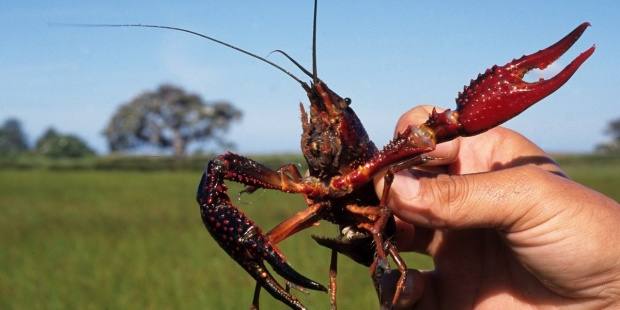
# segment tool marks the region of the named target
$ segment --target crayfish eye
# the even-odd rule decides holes
[[[348,98],[340,99],[337,101],[337,105],[342,109],[346,109],[351,103],[351,99],[347,97]]]

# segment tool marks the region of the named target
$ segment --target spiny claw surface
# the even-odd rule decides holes
[[[264,261],[268,262],[279,275],[298,286],[315,290],[328,291],[324,286],[303,276],[294,270],[286,261],[284,257],[275,246],[270,243],[258,226],[244,214],[233,206],[226,192],[226,186],[223,181],[228,166],[226,161],[219,158],[209,162],[198,188],[197,197],[203,222],[205,226],[212,236],[225,251],[238,263],[264,288],[273,296],[295,309],[306,309],[296,298],[291,295],[278,283],[264,266]]]
[[[535,68],[544,69],[566,52],[577,40],[590,24],[586,22],[583,23],[562,39],[549,47],[532,54],[514,60],[503,66],[494,66],[483,73],[460,93],[456,100],[458,106],[459,118],[462,133],[466,135],[474,135],[494,127],[512,118],[561,87],[592,54],[595,49],[595,45],[585,51],[577,57],[566,67],[562,71],[552,78],[531,83],[526,82],[522,79],[526,73]]]

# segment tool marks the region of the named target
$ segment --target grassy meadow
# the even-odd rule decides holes
[[[194,196],[201,171],[105,171],[89,170],[5,169],[0,171],[0,303],[0,309],[80,309],[121,308],[126,309],[159,308],[248,309],[254,286],[252,279],[217,246],[202,225]],[[330,252],[314,244],[309,234],[335,234],[335,226],[325,223],[301,233],[282,243],[281,247],[296,270],[326,285]],[[266,229],[305,207],[302,199],[297,196],[261,190],[251,195],[236,196],[240,187],[232,186],[231,194],[241,208]],[[620,201],[620,160],[587,160],[559,158],[564,168],[573,178]],[[377,309],[377,301],[366,269],[342,257],[339,266],[339,304],[342,309]],[[327,295],[319,292],[296,293],[310,309],[326,309],[328,302]],[[412,267],[431,268],[430,261],[409,253],[406,258]],[[266,309],[285,309],[263,291],[260,305]]]

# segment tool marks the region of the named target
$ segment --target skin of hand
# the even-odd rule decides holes
[[[430,155],[438,159],[429,163],[428,172],[402,171],[396,175],[389,194],[388,205],[397,218],[396,244],[401,251],[415,251],[425,253],[433,257],[436,270],[413,275],[425,283],[414,286],[417,293],[405,288],[404,296],[416,296],[415,309],[585,309],[620,308],[620,205],[615,201],[566,177],[557,164],[541,149],[521,135],[508,129],[498,127],[476,136],[460,138],[439,145]],[[420,106],[405,113],[398,122],[396,130],[400,132],[410,125],[415,126],[425,122],[431,110],[432,106]],[[376,191],[381,196],[383,185],[383,177],[375,179]],[[394,286],[395,276],[385,286]]]

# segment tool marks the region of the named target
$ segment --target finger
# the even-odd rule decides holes
[[[440,175],[436,177],[417,177],[408,172],[400,172],[396,175],[393,183],[388,205],[401,220],[434,228],[509,228],[517,222],[526,220],[524,216],[543,198],[544,184],[549,182],[548,178],[557,177],[539,168],[529,165],[492,172],[467,175]]]
[[[440,112],[446,109],[427,105],[422,105],[413,108],[402,115],[397,122],[395,134],[403,131],[410,126],[419,126],[427,121],[431,112],[435,109]],[[432,160],[425,164],[427,166],[431,166],[446,165],[454,162],[457,158],[460,145],[460,138],[437,145],[435,150],[426,155],[436,158],[437,159]]]
[[[434,239],[436,231],[426,227],[416,226],[397,217],[396,218],[396,232],[394,236],[394,240],[397,247],[400,251],[412,251],[425,254],[430,254],[429,249],[430,245]]]
[[[380,300],[383,308],[390,309],[412,309],[424,293],[425,287],[425,281],[420,271],[413,269],[406,269],[406,277],[404,286],[404,290],[401,294],[399,299],[396,304],[391,307],[392,299],[396,289],[396,285],[400,276],[400,272],[397,270],[391,270],[391,272],[384,274],[379,281],[380,295],[381,293]]]
[[[435,230],[424,227],[417,227],[410,223],[401,219],[397,216],[395,217],[396,231],[392,238],[397,247],[400,251],[412,251],[425,254],[430,254],[430,244],[434,241],[436,234]],[[415,167],[416,172],[420,175],[435,176],[439,174],[448,172],[445,166],[435,166],[425,167]],[[374,178],[376,194],[381,196],[383,192],[384,181],[385,180],[382,174]]]
[[[436,271],[421,271],[421,277],[424,284],[424,290],[422,296],[417,301],[415,308],[419,310],[424,309],[440,309],[440,304],[437,297],[438,293],[437,291],[440,287],[436,278]]]
[[[451,167],[451,170],[460,174],[502,169],[527,164],[534,164],[559,175],[565,175],[557,164],[541,149],[537,145],[518,133],[507,128],[497,127],[473,137],[462,137],[437,145],[436,149],[427,155],[437,158],[428,162],[424,166],[438,166],[455,164],[459,167]],[[406,112],[400,117],[396,127],[396,132],[401,132],[409,126],[417,126],[424,123],[434,108],[441,112],[445,109],[428,105],[420,105]]]
[[[421,105],[413,108],[404,113],[399,119],[396,126],[395,130],[395,134],[404,131],[408,126],[413,125],[420,125],[424,123],[428,120],[429,116],[434,108],[435,108],[439,111],[442,111],[446,109],[439,108],[429,105]]]
[[[395,218],[396,227],[396,231],[393,237],[397,247],[402,251],[413,251],[426,254],[429,254],[430,246],[437,234],[435,230],[426,227],[418,226],[417,227],[405,220],[401,220],[397,215]],[[444,171],[436,173],[428,170],[430,168],[434,169],[442,167],[424,167],[423,171],[416,167],[415,172],[417,176],[426,176],[433,177],[446,172]],[[375,188],[377,189],[378,193],[382,193],[383,183],[384,179],[382,177],[376,184]]]
[[[453,166],[453,173],[462,174],[476,173],[503,169],[531,164],[541,168],[558,174],[562,174],[560,167],[538,146],[520,134],[512,130],[501,127],[497,127],[476,136],[461,138],[459,146],[457,164]]]

